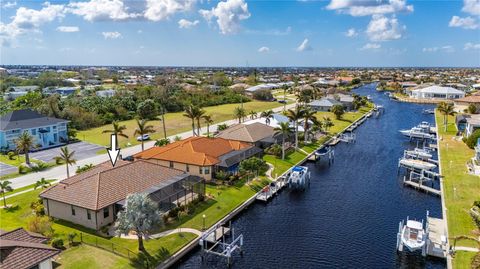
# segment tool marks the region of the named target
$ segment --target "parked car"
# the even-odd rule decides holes
[[[141,136],[139,136],[137,137],[137,141],[145,141],[150,139],[150,138],[149,134],[145,134]]]
[[[127,161],[134,161],[134,157],[130,155],[131,156],[129,156],[122,158],[122,160]]]
[[[278,100],[278,103],[284,104],[287,103],[285,100]]]

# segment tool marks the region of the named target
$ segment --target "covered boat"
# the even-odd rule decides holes
[[[438,166],[436,164],[432,164],[432,163],[416,159],[402,158],[399,162],[399,166],[403,166],[407,168],[418,170],[427,170],[429,171],[434,169]]]
[[[409,251],[415,251],[420,250],[424,251],[424,247],[426,242],[426,233],[423,227],[423,221],[421,222],[413,220],[409,220],[408,217],[405,225],[403,221],[399,223],[399,231],[397,235],[397,248],[399,251],[403,251],[403,246],[406,246]]]
[[[304,188],[308,181],[310,177],[310,175],[308,171],[308,167],[302,166],[294,166],[292,170],[288,180],[289,186],[296,189]]]
[[[405,150],[404,155],[405,157],[409,157],[415,159],[423,160],[425,161],[431,159],[432,159],[432,155],[428,150],[417,148],[413,149],[415,150]]]

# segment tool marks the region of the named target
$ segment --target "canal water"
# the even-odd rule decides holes
[[[371,83],[356,90],[357,94],[371,96],[375,103],[384,105],[385,113],[378,118],[371,118],[356,130],[357,142],[352,144],[340,143],[335,148],[335,161],[330,167],[326,164],[307,163],[312,175],[310,187],[305,192],[293,192],[286,189],[267,204],[257,202],[235,218],[232,223],[237,234],[242,233],[244,237],[244,257],[234,256],[232,268],[407,268],[446,268],[444,260],[425,259],[418,253],[396,253],[396,237],[399,221],[408,217],[424,220],[427,209],[432,217],[441,217],[441,203],[440,198],[403,186],[401,176],[397,176],[397,164],[405,149],[415,147],[397,131],[410,128],[423,121],[435,122],[433,115],[422,114],[422,110],[433,106],[392,101],[384,94],[375,90],[375,85]],[[218,257],[210,258],[203,262],[198,248],[177,264],[175,268],[226,268],[226,260]]]

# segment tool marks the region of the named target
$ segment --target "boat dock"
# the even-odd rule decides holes
[[[206,241],[210,243],[215,243],[221,239],[225,236],[230,234],[230,228],[228,227],[222,226],[218,226],[218,227],[206,235],[205,240]]]
[[[403,184],[411,187],[416,189],[425,191],[427,193],[431,193],[436,195],[441,196],[441,191],[428,186],[422,184],[422,181],[418,182],[416,182],[412,180],[408,179],[408,181],[405,175],[404,177],[403,182]]]
[[[286,186],[286,183],[283,177],[282,179],[271,183],[271,184],[263,188],[261,192],[256,195],[256,198],[257,200],[266,202],[271,198],[277,194],[280,190]],[[271,185],[274,184],[273,186]]]
[[[426,254],[430,256],[441,258],[446,258],[448,254],[448,249],[447,245],[448,241],[446,234],[446,230],[445,223],[443,219],[435,218],[427,216],[427,222],[426,227],[428,236],[426,244]]]

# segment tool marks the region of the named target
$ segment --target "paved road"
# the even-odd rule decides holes
[[[48,170],[36,173],[32,173],[9,180],[13,183],[11,185],[13,189],[33,184],[42,177],[48,179],[62,179],[66,178],[66,169],[64,165],[60,165],[52,168]],[[109,160],[108,154],[102,154],[82,159],[77,157],[77,162],[75,166],[70,168],[70,175],[74,175],[77,166],[82,166],[86,164],[92,164],[96,165]],[[124,157],[135,154],[141,151],[141,145],[136,145],[130,147],[121,149],[120,154]],[[217,130],[217,126],[221,124],[231,125],[239,122],[237,120],[233,119],[210,126],[210,131],[213,132]],[[172,142],[174,137],[179,136],[185,138],[192,136],[192,131],[185,132],[175,135],[169,137]],[[145,143],[145,149],[149,148],[154,146],[155,141],[149,141]],[[274,112],[278,112],[283,110],[283,106],[273,109]],[[288,109],[295,107],[295,104],[290,104],[285,107]],[[206,127],[202,127],[201,133],[206,133]]]
[[[17,172],[18,168],[14,166],[10,165],[0,162],[0,175],[5,175]]]
[[[90,143],[84,142],[77,142],[79,143],[74,143],[67,145],[70,151],[70,152],[75,151],[75,158],[79,160],[85,159],[96,156],[98,151],[105,148],[102,146]],[[31,153],[30,156],[35,159],[40,160],[44,162],[52,162],[54,158],[60,155],[60,147],[53,148],[44,150]]]

